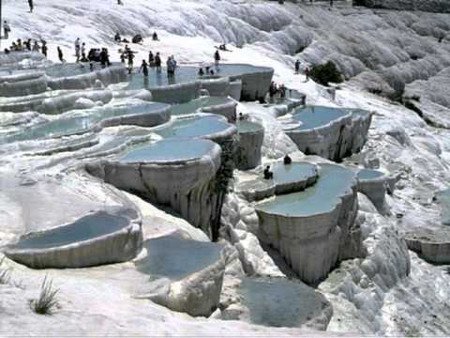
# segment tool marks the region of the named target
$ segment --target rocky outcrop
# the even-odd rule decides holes
[[[17,262],[37,269],[50,268],[77,268],[128,261],[134,258],[141,249],[142,243],[141,218],[134,210],[119,210],[112,214],[101,211],[83,217],[74,222],[53,229],[40,232],[31,233],[21,237],[17,243],[7,247],[4,255]]]
[[[139,259],[135,263],[138,270],[149,275],[154,282],[150,286],[150,291],[138,297],[142,298],[148,298],[154,302],[175,311],[187,313],[192,316],[208,316],[218,307],[221,293],[227,253],[224,246],[220,244],[183,239],[178,233],[150,239],[143,243],[147,253],[146,257]]]
[[[200,111],[204,113],[214,114],[224,116],[227,120],[230,123],[235,121],[236,119],[236,109],[237,103],[231,100],[228,100],[227,102],[220,104],[208,105],[202,108],[200,108]]]
[[[435,198],[441,209],[442,223],[447,226],[450,226],[450,189],[449,189],[436,193]]]
[[[387,177],[381,172],[375,170],[367,169],[363,169],[358,172],[357,176],[358,182],[358,191],[366,195],[371,201],[377,209],[381,214],[385,214],[389,211],[385,201],[385,195],[386,197],[388,183],[387,182]]]
[[[239,144],[238,149],[236,154],[236,158],[235,162],[238,169],[243,170],[247,170],[252,169],[258,166],[261,162],[261,149],[264,137],[264,128],[259,124],[247,121],[238,121],[236,125],[237,125],[238,134],[239,138]]]
[[[419,256],[428,261],[435,264],[450,264],[450,229],[444,228],[438,229],[424,229],[408,233],[404,236],[409,249],[416,252]]]
[[[208,140],[181,139],[173,139],[161,141],[132,150],[120,158],[101,161],[87,165],[88,172],[119,188],[139,195],[156,204],[168,206],[193,225],[202,229],[206,234],[211,234],[211,222],[215,219],[217,210],[216,206],[217,200],[214,185],[215,179],[221,163],[221,150],[218,145]]]
[[[66,94],[54,97],[50,97],[43,100],[40,105],[36,106],[36,110],[44,114],[59,114],[72,109],[76,108],[76,102],[80,99],[87,99],[94,102],[101,101],[104,105],[112,100],[112,91],[105,89],[99,89],[101,90],[82,91],[74,93]]]

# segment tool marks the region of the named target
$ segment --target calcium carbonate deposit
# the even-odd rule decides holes
[[[448,0],[306,1],[232,0],[101,0],[1,1],[0,100],[0,336],[134,336],[333,336],[337,335],[446,336],[450,334],[450,18]]]

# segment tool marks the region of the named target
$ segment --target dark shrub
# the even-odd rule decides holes
[[[328,61],[326,64],[313,66],[310,72],[310,77],[316,82],[327,87],[330,82],[335,83],[339,83],[343,82],[343,77],[336,67],[336,66],[332,61]]]

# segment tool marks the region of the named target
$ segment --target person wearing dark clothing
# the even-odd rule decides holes
[[[286,86],[285,88],[284,84],[280,84],[282,85],[279,88],[280,98],[283,99],[285,98],[286,94]]]
[[[7,21],[5,20],[3,24],[4,34],[4,39],[8,39],[9,38],[9,34],[11,31],[11,29]]]
[[[126,60],[125,53],[121,53],[120,55],[120,59],[122,63],[125,63]]]
[[[148,63],[149,62],[150,67],[154,66],[155,58],[151,50],[149,53]]]
[[[6,55],[10,54],[10,51],[7,47],[6,49],[5,47],[4,52]]]
[[[273,179],[273,173],[274,172],[270,171],[270,166],[266,166],[266,168],[265,168],[263,173],[264,179],[269,180],[269,179]]]
[[[46,58],[47,56],[47,48],[46,41],[43,40],[42,43],[42,50],[41,48],[42,53]]]
[[[291,164],[292,162],[292,161],[291,157],[287,154],[286,154],[283,160],[284,164],[287,165]]]
[[[148,77],[149,74],[148,69],[148,65],[146,61],[147,60],[142,60],[142,64],[140,68],[140,69],[143,73],[144,77]]]
[[[25,48],[29,51],[31,51],[32,47],[31,49],[31,39],[29,39],[24,42]]]
[[[198,76],[203,76],[204,74],[203,68],[200,68],[198,72]]]
[[[100,61],[102,68],[105,68],[105,66],[110,66],[108,51],[106,48],[102,48],[102,51],[100,53]]]
[[[308,67],[306,67],[304,73],[305,71],[306,81],[306,82],[309,81],[310,71]]]
[[[152,40],[154,41],[158,41],[159,40],[158,36],[156,32],[154,32],[152,36]]]
[[[218,66],[221,59],[220,54],[218,50],[216,50],[214,54],[215,65]]]
[[[116,33],[115,37],[114,38],[115,42],[116,42],[120,43],[121,41],[121,37],[119,33]]]
[[[295,73],[298,74],[300,70],[300,61],[298,58],[295,63]]]
[[[132,43],[141,43],[143,40],[142,36],[139,34],[135,35],[132,39]]]
[[[30,9],[30,13],[32,13],[34,8],[33,1],[34,0],[28,0],[29,7]]]
[[[161,53],[157,52],[155,58],[155,66],[157,69],[157,71],[161,71],[161,65],[162,61],[161,60],[160,54]]]
[[[133,68],[134,60],[134,56],[133,52],[129,51],[127,54],[128,61],[128,65],[129,69],[132,69]]]
[[[60,47],[58,45],[57,49],[58,55],[58,59],[59,57],[60,62],[64,62],[63,53]]]
[[[274,81],[272,81],[270,86],[269,89],[269,96],[271,100],[272,100],[277,92],[277,87]]]
[[[122,0],[118,0],[118,5],[123,5],[123,4]]]

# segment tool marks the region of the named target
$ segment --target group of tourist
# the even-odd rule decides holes
[[[25,40],[18,39],[15,41],[13,41],[10,47],[4,50],[5,54],[9,54],[11,52],[29,51],[38,52],[42,53],[46,58],[47,56],[47,50],[48,52],[47,44],[45,40],[41,40],[40,43],[36,40],[29,39]]]
[[[272,81],[269,88],[269,97],[271,102],[273,102],[274,99],[277,94],[278,94],[280,99],[284,99],[286,96],[286,88],[284,84],[278,85],[273,81]]]

